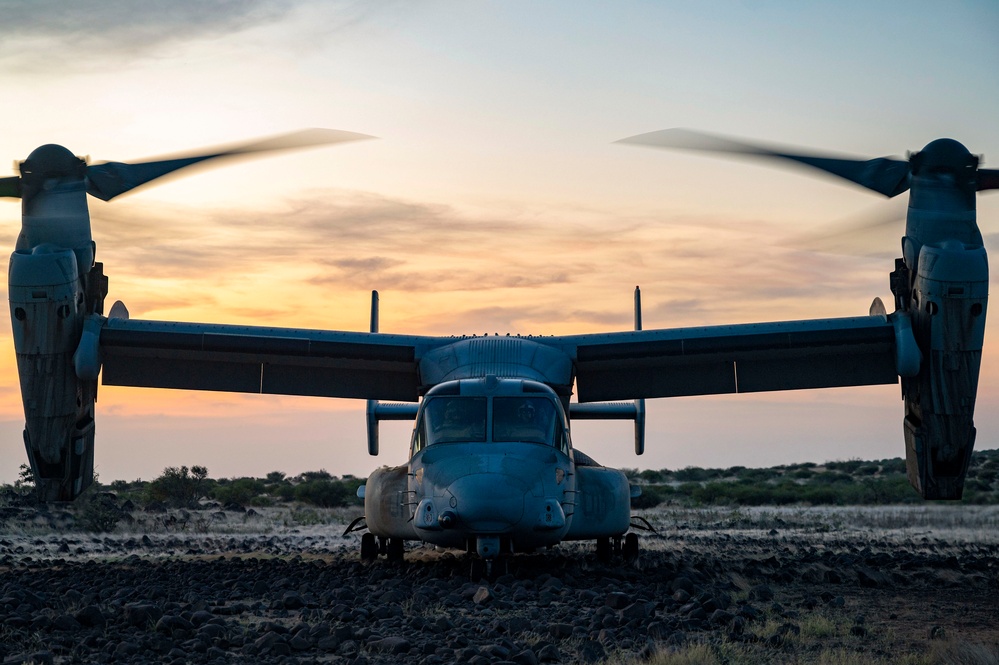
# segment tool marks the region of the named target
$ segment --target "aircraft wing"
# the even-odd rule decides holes
[[[111,385],[275,394],[418,401],[417,347],[422,343],[435,346],[439,338],[388,334],[134,320],[110,317],[100,331],[99,344],[104,384]]]
[[[720,394],[897,383],[896,335],[893,323],[883,315],[847,318],[581,335],[552,338],[549,343],[560,345],[574,357],[578,400],[584,402],[694,395]]]

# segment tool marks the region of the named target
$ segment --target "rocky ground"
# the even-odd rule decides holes
[[[79,533],[73,513],[7,507],[0,516],[0,662],[47,662],[264,662],[411,663],[740,662],[998,662],[999,650],[999,512],[988,507],[931,507],[885,509],[657,510],[644,513],[659,533],[643,535],[640,560],[600,565],[586,543],[514,558],[509,572],[487,582],[470,582],[466,558],[411,545],[404,564],[358,561],[358,536],[340,536],[351,512],[268,510],[253,514],[216,509],[149,514],[136,511],[111,534]]]

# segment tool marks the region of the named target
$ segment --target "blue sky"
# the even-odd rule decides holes
[[[642,284],[649,328],[864,314],[873,296],[886,297],[895,239],[871,248],[878,258],[816,253],[788,244],[789,237],[832,222],[903,208],[850,186],[768,166],[614,144],[632,134],[679,126],[856,155],[903,155],[940,136],[954,137],[999,166],[999,7],[991,2],[582,2],[54,2],[4,2],[6,22],[0,27],[0,79],[7,93],[0,105],[0,153],[15,161],[42,143],[56,142],[97,161],[141,158],[316,126],[368,133],[380,139],[282,156],[195,174],[91,209],[99,257],[111,279],[111,300],[123,299],[134,317],[363,330],[369,289],[381,290],[383,331],[443,334],[473,332],[571,333],[629,327],[632,286]],[[405,457],[407,426],[388,424],[378,460],[364,453],[362,405],[353,402],[102,388],[98,409],[97,468],[103,479],[153,477],[166,465],[205,464],[216,477],[314,469],[361,474]],[[897,386],[754,396],[664,399],[650,406],[648,453],[636,459],[626,425],[581,422],[574,432],[577,445],[604,463],[632,467],[761,465],[903,454]],[[23,457],[20,405],[11,349],[0,367],[0,481],[12,480]],[[999,364],[988,337],[978,411],[979,448],[999,444]],[[20,208],[0,201],[0,238],[13,247]],[[980,219],[986,233],[999,215],[999,194],[980,197]],[[0,342],[10,350],[9,323],[1,323]]]

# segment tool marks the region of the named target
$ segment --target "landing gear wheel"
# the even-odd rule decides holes
[[[473,583],[477,583],[481,581],[485,573],[485,561],[477,556],[471,559],[470,572],[470,581]]]
[[[361,542],[360,557],[362,561],[373,561],[377,558],[378,552],[378,546],[374,535],[370,533],[364,533],[361,538]]]
[[[388,542],[386,554],[388,561],[395,562],[400,562],[404,560],[404,541],[400,538],[390,538]]]
[[[495,559],[492,568],[490,579],[494,580],[509,573],[509,564],[510,560],[508,556],[502,556]]]
[[[638,559],[639,551],[639,539],[637,534],[633,533],[628,533],[625,537],[622,553],[626,562],[633,562]]]
[[[596,555],[599,562],[605,564],[610,562],[612,555],[612,551],[611,542],[609,537],[601,537],[596,539]]]

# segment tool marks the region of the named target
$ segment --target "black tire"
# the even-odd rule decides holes
[[[368,533],[364,533],[361,538],[361,543],[360,556],[362,561],[373,561],[377,558],[378,552],[378,548],[374,534]]]
[[[639,553],[639,539],[637,534],[633,533],[628,533],[625,537],[623,549],[622,551],[625,561],[630,562],[637,560]]]
[[[613,551],[612,550],[611,542],[609,537],[601,537],[596,539],[596,554],[598,561],[605,564],[611,561]]]
[[[485,573],[485,561],[477,556],[473,556],[471,559],[470,568],[470,581],[473,583],[479,583],[482,579]]]
[[[400,562],[404,560],[404,540],[400,538],[390,538],[388,541],[386,556],[388,561],[396,562]]]
[[[490,577],[490,581],[494,581],[501,576],[508,574],[509,570],[509,564],[510,560],[508,556],[501,556],[493,560],[492,570]]]

